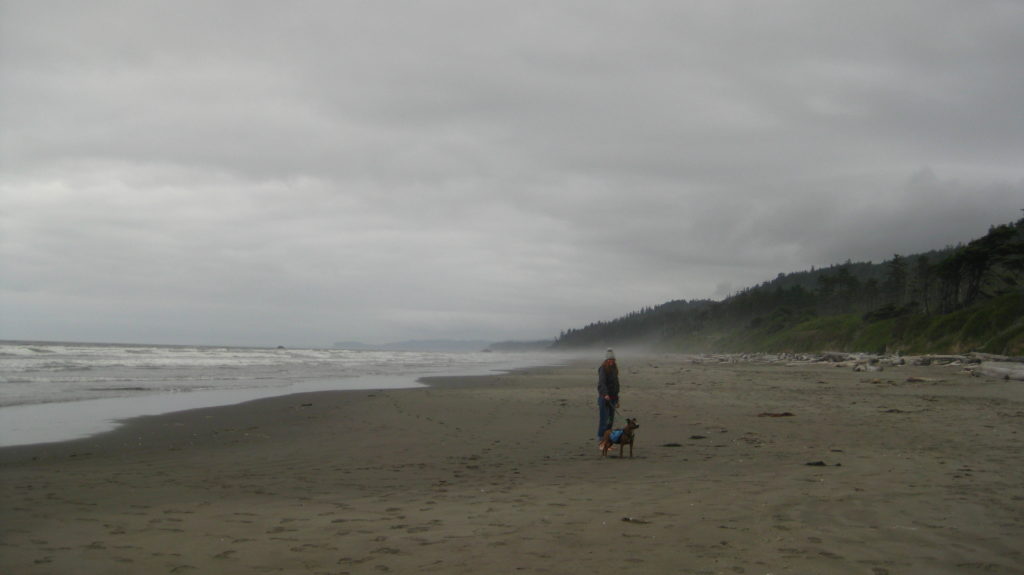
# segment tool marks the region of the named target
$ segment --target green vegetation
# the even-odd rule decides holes
[[[986,236],[957,247],[906,257],[898,255],[880,264],[848,262],[825,269],[783,275],[721,301],[675,301],[629,314],[625,317],[563,332],[553,346],[558,349],[612,345],[645,345],[669,351],[700,352],[772,352],[839,351],[925,353],[960,353],[975,351],[1008,355],[1024,355],[1024,219],[1011,224],[992,227]]]

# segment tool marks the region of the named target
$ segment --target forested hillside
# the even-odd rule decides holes
[[[673,351],[812,351],[817,350],[930,352],[935,353],[973,351],[1017,355],[1024,354],[1024,218],[1015,223],[993,226],[985,236],[956,247],[907,256],[896,255],[883,263],[853,262],[779,276],[720,301],[674,301],[638,311],[612,321],[596,323],[560,334],[554,348],[642,345]]]

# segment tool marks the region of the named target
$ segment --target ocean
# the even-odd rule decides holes
[[[337,349],[291,349],[2,341],[0,345],[0,447],[75,439],[114,429],[123,419],[190,409],[239,403],[253,399],[311,391],[408,388],[422,386],[417,380],[426,376],[486,375],[525,367],[560,364],[565,359],[550,353],[448,353],[373,351],[352,351]]]

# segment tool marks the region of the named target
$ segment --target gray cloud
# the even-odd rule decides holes
[[[861,6],[842,3],[508,2],[305,3],[286,7],[274,2],[1,2],[0,22],[0,337],[313,345],[346,339],[388,340],[410,337],[537,338],[675,298],[719,297],[785,272],[851,260],[877,260],[967,240],[1019,216],[1024,189],[1024,82],[1017,59],[1024,50],[1024,10],[1018,2],[898,2]]]

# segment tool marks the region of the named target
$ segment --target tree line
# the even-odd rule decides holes
[[[985,236],[957,246],[905,257],[897,254],[879,264],[851,261],[821,269],[778,275],[775,279],[741,291],[721,301],[701,300],[678,300],[639,310],[610,321],[596,322],[582,328],[563,331],[555,342],[554,347],[584,347],[631,343],[653,344],[699,333],[741,329],[782,329],[814,317],[856,314],[871,322],[911,314],[929,315],[948,314],[976,305],[980,301],[1024,288],[1024,218],[1013,223],[992,226]]]

